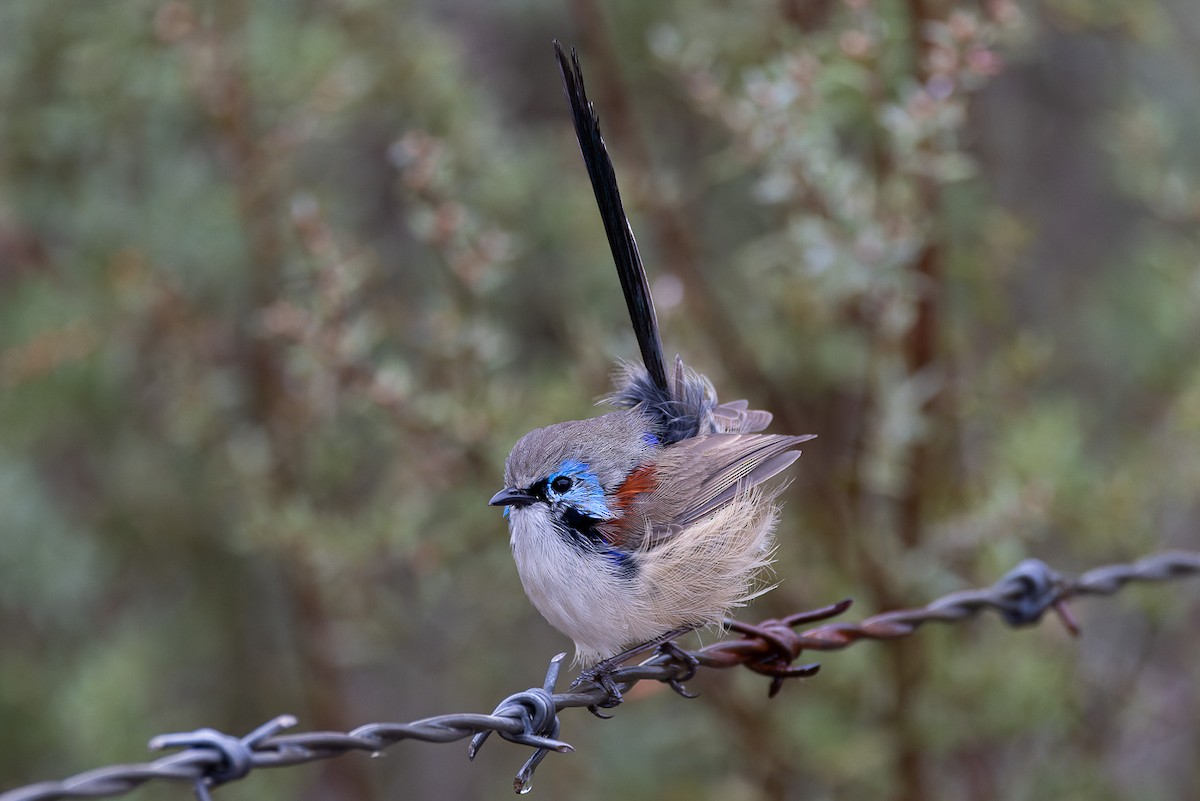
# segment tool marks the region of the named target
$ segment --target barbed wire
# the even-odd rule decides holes
[[[814,610],[752,624],[727,621],[728,629],[740,635],[689,652],[669,643],[649,659],[573,685],[565,693],[554,693],[564,654],[558,654],[551,661],[543,686],[510,695],[490,714],[446,714],[405,723],[370,723],[345,733],[328,731],[280,734],[298,721],[290,715],[281,715],[241,738],[208,728],[153,737],[148,746],[153,750],[182,749],[177,753],[150,762],[114,765],[85,772],[64,780],[38,783],[0,793],[0,801],[47,801],[51,799],[108,797],[125,794],[145,783],[160,780],[189,782],[200,801],[210,801],[210,789],[243,778],[255,769],[290,766],[339,756],[354,751],[377,753],[405,739],[447,743],[472,737],[468,755],[472,760],[490,734],[536,749],[513,780],[517,792],[528,790],[534,770],[549,751],[570,752],[572,747],[559,739],[558,711],[584,706],[594,712],[620,704],[621,693],[640,681],[660,681],[689,698],[684,685],[701,667],[726,668],[741,666],[771,678],[769,694],[774,696],[787,678],[814,675],[820,666],[793,664],[804,651],[836,651],[862,640],[888,640],[908,636],[927,623],[959,622],[988,610],[997,612],[1009,626],[1033,625],[1052,609],[1074,634],[1079,630],[1065,603],[1073,597],[1114,594],[1131,582],[1158,582],[1200,574],[1200,552],[1167,551],[1132,562],[1096,568],[1076,577],[1062,575],[1036,559],[1024,561],[989,588],[951,593],[923,607],[882,613],[855,623],[826,623],[799,632],[795,628],[839,615],[851,607],[849,600]]]

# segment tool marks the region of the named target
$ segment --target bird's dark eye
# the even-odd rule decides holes
[[[560,494],[565,493],[571,489],[573,485],[573,481],[568,477],[564,476],[560,476],[551,481],[551,487],[555,492]]]

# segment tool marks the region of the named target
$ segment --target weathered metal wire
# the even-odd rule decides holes
[[[553,692],[564,654],[552,658],[543,686],[507,697],[492,714],[446,714],[407,723],[371,723],[347,732],[280,733],[297,722],[291,715],[278,716],[241,739],[210,729],[157,736],[149,742],[152,750],[182,748],[180,752],[150,762],[107,766],[58,781],[43,782],[0,793],[0,801],[47,801],[51,799],[111,797],[124,794],[149,781],[164,780],[191,783],[200,801],[208,801],[211,788],[243,778],[255,769],[288,766],[339,756],[352,751],[379,752],[405,738],[440,743],[472,738],[468,756],[473,758],[490,733],[536,749],[513,781],[517,792],[527,789],[534,769],[550,750],[565,753],[574,749],[558,739],[558,712],[570,707],[606,708],[615,705],[621,692],[642,680],[666,682],[683,695],[683,685],[699,667],[728,668],[740,665],[771,678],[770,693],[774,696],[786,678],[816,673],[818,666],[793,664],[805,650],[828,651],[846,648],[861,640],[890,640],[910,635],[926,623],[955,623],[992,609],[1011,626],[1035,625],[1049,609],[1057,612],[1071,631],[1076,627],[1064,604],[1073,597],[1114,594],[1130,582],[1157,582],[1200,574],[1200,552],[1168,551],[1127,564],[1104,566],[1072,578],[1058,573],[1038,560],[1026,560],[990,588],[952,593],[920,608],[881,613],[855,624],[827,623],[797,632],[796,627],[840,614],[850,607],[850,601],[753,625],[728,621],[728,629],[741,635],[691,651],[669,646],[642,663],[616,669],[605,683],[576,684],[562,694]]]

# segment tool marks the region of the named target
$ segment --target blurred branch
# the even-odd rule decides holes
[[[473,737],[468,756],[473,758],[490,733],[537,749],[517,775],[513,786],[519,793],[528,789],[533,770],[549,750],[567,754],[573,747],[557,739],[559,724],[556,713],[569,707],[608,708],[619,704],[621,692],[644,680],[664,682],[686,696],[682,683],[691,679],[700,667],[725,668],[740,666],[771,678],[770,695],[775,695],[787,678],[812,676],[820,666],[793,664],[804,650],[837,651],[863,640],[891,640],[909,636],[926,623],[959,623],[988,610],[997,612],[1010,627],[1036,624],[1048,610],[1054,610],[1073,634],[1079,630],[1065,603],[1073,597],[1114,594],[1131,582],[1159,582],[1200,574],[1200,552],[1166,551],[1131,563],[1100,567],[1076,577],[1063,576],[1034,558],[1023,562],[990,588],[951,593],[923,607],[877,614],[858,623],[828,623],[798,632],[794,627],[840,614],[850,607],[850,601],[757,624],[727,623],[730,630],[743,635],[688,652],[671,644],[641,664],[615,669],[604,683],[578,682],[564,693],[553,693],[564,654],[553,657],[543,686],[508,696],[492,714],[448,714],[406,723],[370,723],[345,733],[329,731],[279,735],[296,720],[288,715],[278,717],[241,739],[210,729],[158,736],[149,742],[152,750],[179,748],[183,751],[152,762],[110,766],[83,773],[59,782],[44,782],[0,793],[0,801],[46,801],[50,799],[119,796],[153,779],[192,782],[200,801],[208,800],[209,788],[243,778],[256,768],[281,767],[330,758],[354,751],[378,752],[404,739],[445,743]]]
[[[39,333],[25,342],[0,350],[0,386],[13,387],[38,379],[66,365],[76,363],[90,356],[97,348],[99,333],[93,325],[86,321],[77,320],[62,326]]]
[[[279,341],[263,336],[254,322],[279,300],[287,252],[284,230],[286,185],[284,173],[286,138],[268,124],[256,93],[244,35],[250,5],[244,0],[219,5],[209,24],[188,32],[177,40],[212,136],[229,159],[231,180],[245,244],[247,273],[242,317],[234,327],[240,384],[246,394],[248,419],[266,438],[269,503],[278,512],[295,496],[304,493],[302,469],[309,451],[311,435],[304,424],[305,409],[291,396],[284,348]],[[344,726],[341,669],[332,659],[330,616],[310,551],[294,540],[277,564],[291,607],[295,612],[293,629],[308,675],[309,700],[316,718],[331,726]],[[330,768],[327,780],[345,798],[365,798],[368,794],[363,771],[345,765]]]

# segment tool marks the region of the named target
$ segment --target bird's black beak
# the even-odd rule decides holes
[[[521,507],[529,505],[537,501],[539,499],[527,491],[513,487],[507,487],[494,495],[489,502],[489,506],[504,506]]]

